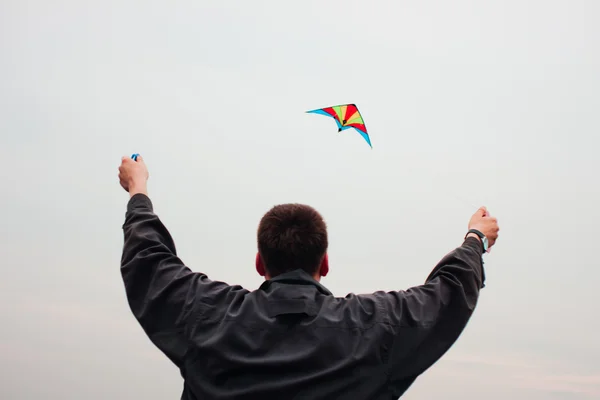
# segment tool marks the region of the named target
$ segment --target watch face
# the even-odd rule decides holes
[[[484,237],[483,240],[484,249],[487,251],[488,247],[488,241],[487,237]]]

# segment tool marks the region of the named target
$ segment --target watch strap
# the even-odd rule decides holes
[[[480,237],[481,241],[482,251],[485,252],[486,250],[484,242],[485,235],[480,231],[476,229],[469,229],[465,236],[465,240],[470,233],[473,233]]]
[[[475,233],[477,235],[482,239],[486,236],[480,231],[476,229],[469,229],[465,236],[465,238],[471,233]]]

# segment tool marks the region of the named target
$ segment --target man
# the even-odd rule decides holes
[[[177,257],[174,243],[168,231],[153,210],[146,186],[148,171],[143,158],[138,155],[137,162],[125,156],[119,169],[120,184],[130,194],[124,226],[124,244],[121,269],[130,308],[151,341],[180,369],[184,382],[182,400],[240,399],[398,399],[415,379],[439,359],[459,337],[473,312],[485,280],[482,259],[484,251],[495,244],[499,229],[495,218],[489,216],[482,207],[471,218],[463,244],[445,256],[433,270],[424,284],[407,290],[335,297],[319,281],[329,270],[327,251],[328,242],[326,224],[316,210],[304,205],[292,204],[275,206],[260,220],[257,237],[258,249],[255,269],[266,278],[258,290],[249,291],[241,287],[210,280],[203,272],[193,272]]]

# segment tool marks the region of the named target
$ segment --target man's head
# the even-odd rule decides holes
[[[256,268],[260,275],[269,279],[279,274],[297,269],[301,269],[317,279],[328,274],[328,265],[327,252],[328,244],[327,227],[321,215],[312,207],[300,204],[282,204],[274,207],[266,213],[260,221],[257,234],[258,252],[256,259]]]

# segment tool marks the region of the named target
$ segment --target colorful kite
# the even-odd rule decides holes
[[[363,119],[355,104],[345,104],[308,111],[306,113],[314,113],[323,115],[334,118],[338,127],[338,132],[348,129],[353,128],[365,139],[371,148],[372,148],[371,142]]]

